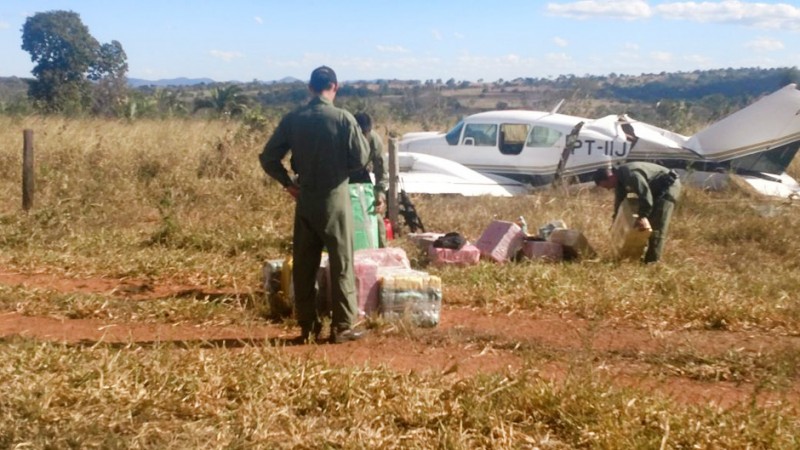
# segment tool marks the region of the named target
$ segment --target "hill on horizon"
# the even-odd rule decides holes
[[[195,78],[179,77],[168,79],[150,80],[135,78],[128,78],[128,85],[133,88],[145,86],[155,86],[159,87],[174,86],[190,86],[202,84],[211,84],[216,82],[212,79],[208,78]]]

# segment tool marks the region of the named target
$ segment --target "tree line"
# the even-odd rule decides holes
[[[662,125],[674,125],[698,118],[711,119],[723,115],[787,84],[800,82],[800,72],[796,67],[771,69],[745,68],[657,74],[588,76],[562,75],[558,77],[469,82],[452,78],[445,80],[371,80],[342,83],[337,101],[352,110],[371,110],[373,115],[435,123],[487,108],[485,102],[477,105],[476,99],[497,98],[492,108],[543,108],[561,98],[573,100],[573,112],[595,115],[619,112],[610,110],[621,103],[643,120],[654,119]],[[258,120],[267,115],[277,115],[306,102],[308,93],[304,82],[205,83],[192,86],[157,87],[151,86],[130,87],[127,82],[127,56],[121,43],[115,40],[102,45],[93,37],[77,13],[70,11],[39,12],[27,19],[22,29],[22,49],[31,54],[33,79],[0,79],[0,114],[39,114],[92,115],[129,118],[198,116],[231,119]]]

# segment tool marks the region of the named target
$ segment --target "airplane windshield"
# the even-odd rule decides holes
[[[464,140],[463,144],[467,145],[484,146],[495,146],[497,142],[497,124],[485,124],[471,123],[466,126],[464,134]]]
[[[463,121],[459,121],[450,131],[448,131],[445,137],[449,145],[456,145],[458,144],[462,129],[464,125]]]

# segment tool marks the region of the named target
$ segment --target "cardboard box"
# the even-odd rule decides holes
[[[560,244],[563,250],[563,258],[566,260],[574,260],[584,258],[591,258],[596,256],[596,252],[590,245],[587,239],[580,231],[572,229],[554,229],[551,233],[548,239],[549,242]]]
[[[649,238],[652,232],[651,230],[638,230],[634,228],[634,224],[638,217],[638,199],[634,198],[627,198],[620,205],[611,229],[611,246],[616,258],[623,259],[638,260],[642,258],[648,244]]]
[[[551,262],[557,262],[562,261],[564,256],[563,247],[558,243],[540,240],[526,240],[523,242],[522,253],[523,257],[533,260]]]

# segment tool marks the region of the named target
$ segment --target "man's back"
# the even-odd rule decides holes
[[[660,165],[648,162],[631,162],[619,166],[620,173],[625,176],[629,176],[635,171],[640,173],[646,180],[651,181],[660,175],[669,171],[670,170]]]
[[[355,121],[348,112],[336,107],[329,101],[321,97],[317,97],[304,106],[287,115],[282,121],[265,148],[271,159],[283,157],[288,149],[292,149],[292,168],[298,175],[298,182],[302,192],[311,193],[325,192],[347,181],[350,171],[363,165],[359,154],[361,149],[366,146],[355,125]]]

